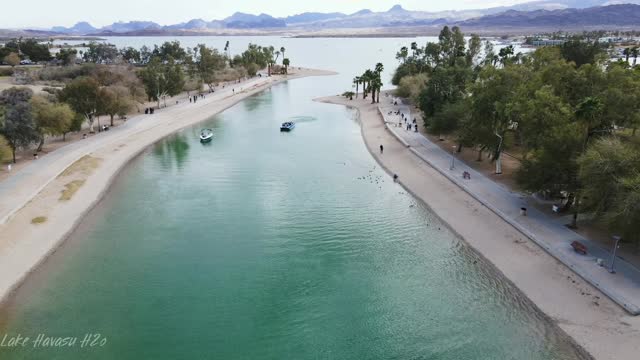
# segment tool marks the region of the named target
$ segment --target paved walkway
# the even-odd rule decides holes
[[[527,205],[527,196],[519,193],[513,192],[473,169],[458,159],[454,159],[454,168],[451,170],[453,152],[447,152],[419,133],[399,127],[400,116],[394,114],[398,110],[412,121],[413,118],[410,107],[403,105],[392,105],[380,104],[379,109],[390,131],[416,155],[464,190],[484,205],[524,234],[554,257],[601,291],[633,315],[640,315],[640,269],[619,258],[615,262],[616,274],[612,274],[605,268],[596,263],[597,259],[603,259],[607,267],[610,259],[610,252],[594,242],[574,232],[547,215]],[[585,256],[574,252],[570,245],[576,239],[587,246],[589,254]],[[520,210],[523,206],[527,208],[527,216],[521,215]],[[464,179],[463,174],[466,170],[471,176],[470,180]],[[390,99],[384,99],[385,104]]]

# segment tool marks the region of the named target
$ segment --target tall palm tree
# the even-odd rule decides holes
[[[374,77],[373,74],[374,73],[370,70],[366,70],[361,77],[363,84],[363,98],[366,99],[368,95],[371,91],[371,83]]]
[[[354,76],[353,83],[355,84],[356,88],[356,100],[358,97],[359,86],[361,82],[361,78],[360,76],[356,76],[355,78]]]
[[[378,74],[382,73],[384,70],[384,65],[381,63],[377,63],[375,67],[375,72]]]
[[[275,51],[276,59],[275,57],[275,61],[276,63],[281,53],[279,52],[281,51]]]
[[[380,96],[380,90],[382,86],[383,85],[380,77],[379,74],[375,74],[375,75],[371,83],[372,93],[372,104],[376,103],[377,101],[379,104]],[[376,90],[378,94],[377,99],[376,98]]]
[[[283,59],[283,64],[284,66],[285,51],[286,51],[285,47],[281,47],[280,50],[281,55],[282,53]]]
[[[380,99],[380,94],[381,88],[383,85],[383,83],[381,79],[381,74],[384,70],[384,65],[381,63],[377,63],[375,67],[375,79],[376,85],[378,85],[376,88],[378,92],[377,102],[379,103]]]
[[[625,48],[622,53],[625,57],[625,60],[628,64],[631,53],[631,49],[629,48]]]
[[[637,63],[637,59],[640,55],[640,48],[636,46],[631,49],[631,56],[634,58],[633,65],[635,67]]]

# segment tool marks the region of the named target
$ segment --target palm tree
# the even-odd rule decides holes
[[[268,76],[271,76],[271,70],[273,65],[275,65],[275,61],[273,59],[269,59],[268,62]]]
[[[633,65],[635,67],[637,63],[637,59],[640,55],[640,48],[636,46],[631,49],[631,56],[634,58]]]
[[[383,85],[383,83],[381,79],[381,74],[384,70],[384,65],[381,63],[377,63],[375,67],[375,78],[376,88],[378,92],[378,96],[377,100],[378,104],[380,100],[380,94],[381,88]]]
[[[625,57],[625,60],[628,64],[631,53],[631,49],[629,48],[625,48],[622,53]]]
[[[366,70],[361,77],[363,84],[363,98],[366,99],[368,94],[371,90],[371,83],[374,77],[373,74],[374,73],[370,70]]]
[[[283,64],[285,68],[285,74],[288,74],[288,68],[290,64],[290,60],[288,58],[284,58],[283,60]]]
[[[408,56],[408,48],[405,46],[404,45],[396,55],[396,59],[399,60],[401,60],[403,64],[407,62],[406,61]]]
[[[355,94],[357,100],[358,96],[359,85],[361,82],[361,78],[360,76],[356,76],[355,78],[354,76],[353,83],[355,84],[356,88],[356,92]]]
[[[371,85],[370,85],[372,89],[372,104],[376,103],[377,101],[379,104],[380,96],[380,90],[383,84],[379,75],[380,74],[376,74],[373,79]],[[376,90],[378,94],[376,101]]]
[[[281,47],[280,50],[281,55],[282,53],[283,59],[283,64],[284,66],[285,51],[286,51],[285,47]]]
[[[278,62],[277,61],[281,53],[279,52],[281,51],[275,51],[276,58],[275,58],[274,62]]]
[[[411,45],[411,49],[413,53],[414,58],[416,55],[416,51],[418,50],[418,46],[417,42],[412,42]]]

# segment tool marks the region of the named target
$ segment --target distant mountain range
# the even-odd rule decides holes
[[[514,27],[545,28],[553,27],[558,28],[593,27],[598,26],[604,27],[615,26],[634,26],[640,28],[640,5],[628,4],[622,4],[580,9],[543,10],[527,11],[520,11],[510,10],[499,14],[489,15],[474,19],[467,20],[459,23],[461,27],[471,27],[475,28],[484,27],[494,28],[503,27],[516,28]]]
[[[597,26],[601,25],[640,26],[640,4],[640,0],[609,1],[605,0],[541,0],[510,6],[496,7],[485,9],[430,12],[406,10],[399,4],[384,12],[374,12],[367,9],[351,14],[309,12],[281,18],[277,18],[267,14],[254,15],[238,12],[225,19],[208,21],[201,19],[194,19],[184,23],[164,26],[150,21],[117,22],[101,28],[95,28],[87,22],[80,22],[69,28],[58,26],[45,30],[49,33],[64,35],[93,35],[97,36],[120,35],[150,35],[203,33],[224,31],[228,29],[284,31],[371,28],[393,28],[425,26],[439,26],[443,24],[460,25],[464,27],[533,27],[540,26],[561,28],[567,26]]]

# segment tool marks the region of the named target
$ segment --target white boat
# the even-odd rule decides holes
[[[209,142],[212,140],[213,136],[213,131],[210,129],[202,129],[200,135],[200,141],[203,143]]]
[[[295,123],[293,122],[286,122],[282,124],[280,128],[280,131],[284,132],[288,132],[294,129],[295,127]]]

